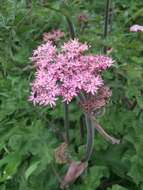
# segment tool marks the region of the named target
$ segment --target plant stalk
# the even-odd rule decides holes
[[[69,107],[65,101],[64,106],[64,124],[66,136],[66,141],[68,145],[70,141],[69,130]],[[67,21],[68,26],[70,34],[70,36],[73,40],[75,38],[75,34],[74,27],[72,21],[68,18],[70,17],[65,16]]]
[[[106,3],[105,15],[105,19],[104,30],[104,39],[106,39],[108,34],[108,28],[109,20],[110,8],[111,4],[111,0],[107,0]],[[103,51],[106,55],[107,52],[107,47],[105,44]]]
[[[73,40],[75,37],[75,33],[74,26],[69,17],[66,16],[66,18],[69,30],[70,34],[70,36]]]
[[[112,31],[113,22],[114,10],[114,3],[111,2],[109,10],[109,35]]]
[[[86,125],[87,131],[87,138],[86,151],[84,161],[88,162],[89,161],[93,151],[94,139],[94,126],[93,128],[91,117],[87,114],[85,114]]]
[[[64,106],[64,125],[66,137],[66,142],[68,145],[70,140],[69,133],[69,107],[67,103],[65,101]]]

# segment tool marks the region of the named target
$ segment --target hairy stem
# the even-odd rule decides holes
[[[88,162],[91,156],[93,151],[94,137],[94,126],[93,128],[91,117],[87,114],[85,114],[86,123],[87,133],[87,137],[86,152],[84,161],[87,161]]]
[[[105,19],[104,30],[104,39],[106,39],[108,34],[108,29],[109,19],[109,15],[111,3],[111,0],[107,0],[106,3],[105,15]],[[104,50],[103,50],[106,55],[107,52],[107,48],[108,47],[104,46]]]

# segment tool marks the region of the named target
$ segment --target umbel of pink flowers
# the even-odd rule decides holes
[[[46,43],[41,45],[35,50],[34,49],[33,55],[31,59],[34,63],[36,67],[35,79],[32,84],[32,90],[31,94],[30,99],[34,104],[55,106],[58,98],[62,98],[62,100],[68,103],[75,97],[79,96],[81,93],[87,95],[96,95],[101,88],[104,87],[104,82],[102,78],[102,72],[107,69],[112,65],[113,61],[110,57],[103,55],[94,55],[90,54],[88,55],[84,53],[89,50],[89,46],[85,43],[80,43],[78,39],[74,39],[67,42],[62,45],[59,50],[51,41],[47,41]]]

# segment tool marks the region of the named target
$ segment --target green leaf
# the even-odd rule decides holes
[[[33,172],[37,169],[40,162],[41,161],[37,161],[32,163],[31,164],[27,170],[26,169],[25,176],[27,180]]]
[[[3,173],[0,178],[0,182],[2,182],[6,180],[11,179],[13,175],[17,172],[18,167],[20,164],[22,160],[21,159],[21,155],[18,153],[12,153],[14,154],[10,154],[6,157],[1,160],[0,161],[0,167],[5,165],[4,170],[3,168]]]
[[[130,190],[126,188],[119,185],[113,185],[112,188],[108,188],[107,190]]]

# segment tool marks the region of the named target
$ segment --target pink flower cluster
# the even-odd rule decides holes
[[[134,25],[130,27],[130,32],[143,32],[143,26],[139,25]]]
[[[103,87],[104,83],[101,75],[103,71],[110,67],[114,61],[110,57],[102,55],[85,55],[85,51],[89,50],[89,46],[85,43],[81,43],[76,39],[69,41],[62,46],[61,45],[60,52],[55,45],[50,41],[38,47],[33,53],[32,61],[35,63],[37,71],[36,70],[36,75],[35,79],[32,84],[32,90],[30,100],[34,102],[34,104],[47,105],[54,106],[58,97],[62,97],[64,102],[65,101],[68,103],[75,97],[79,95],[81,92],[83,93],[95,95],[101,87]]]
[[[53,30],[53,31],[46,33],[43,34],[43,41],[46,42],[50,40],[52,41],[56,41],[61,40],[59,39],[65,36],[65,33],[60,30]]]

